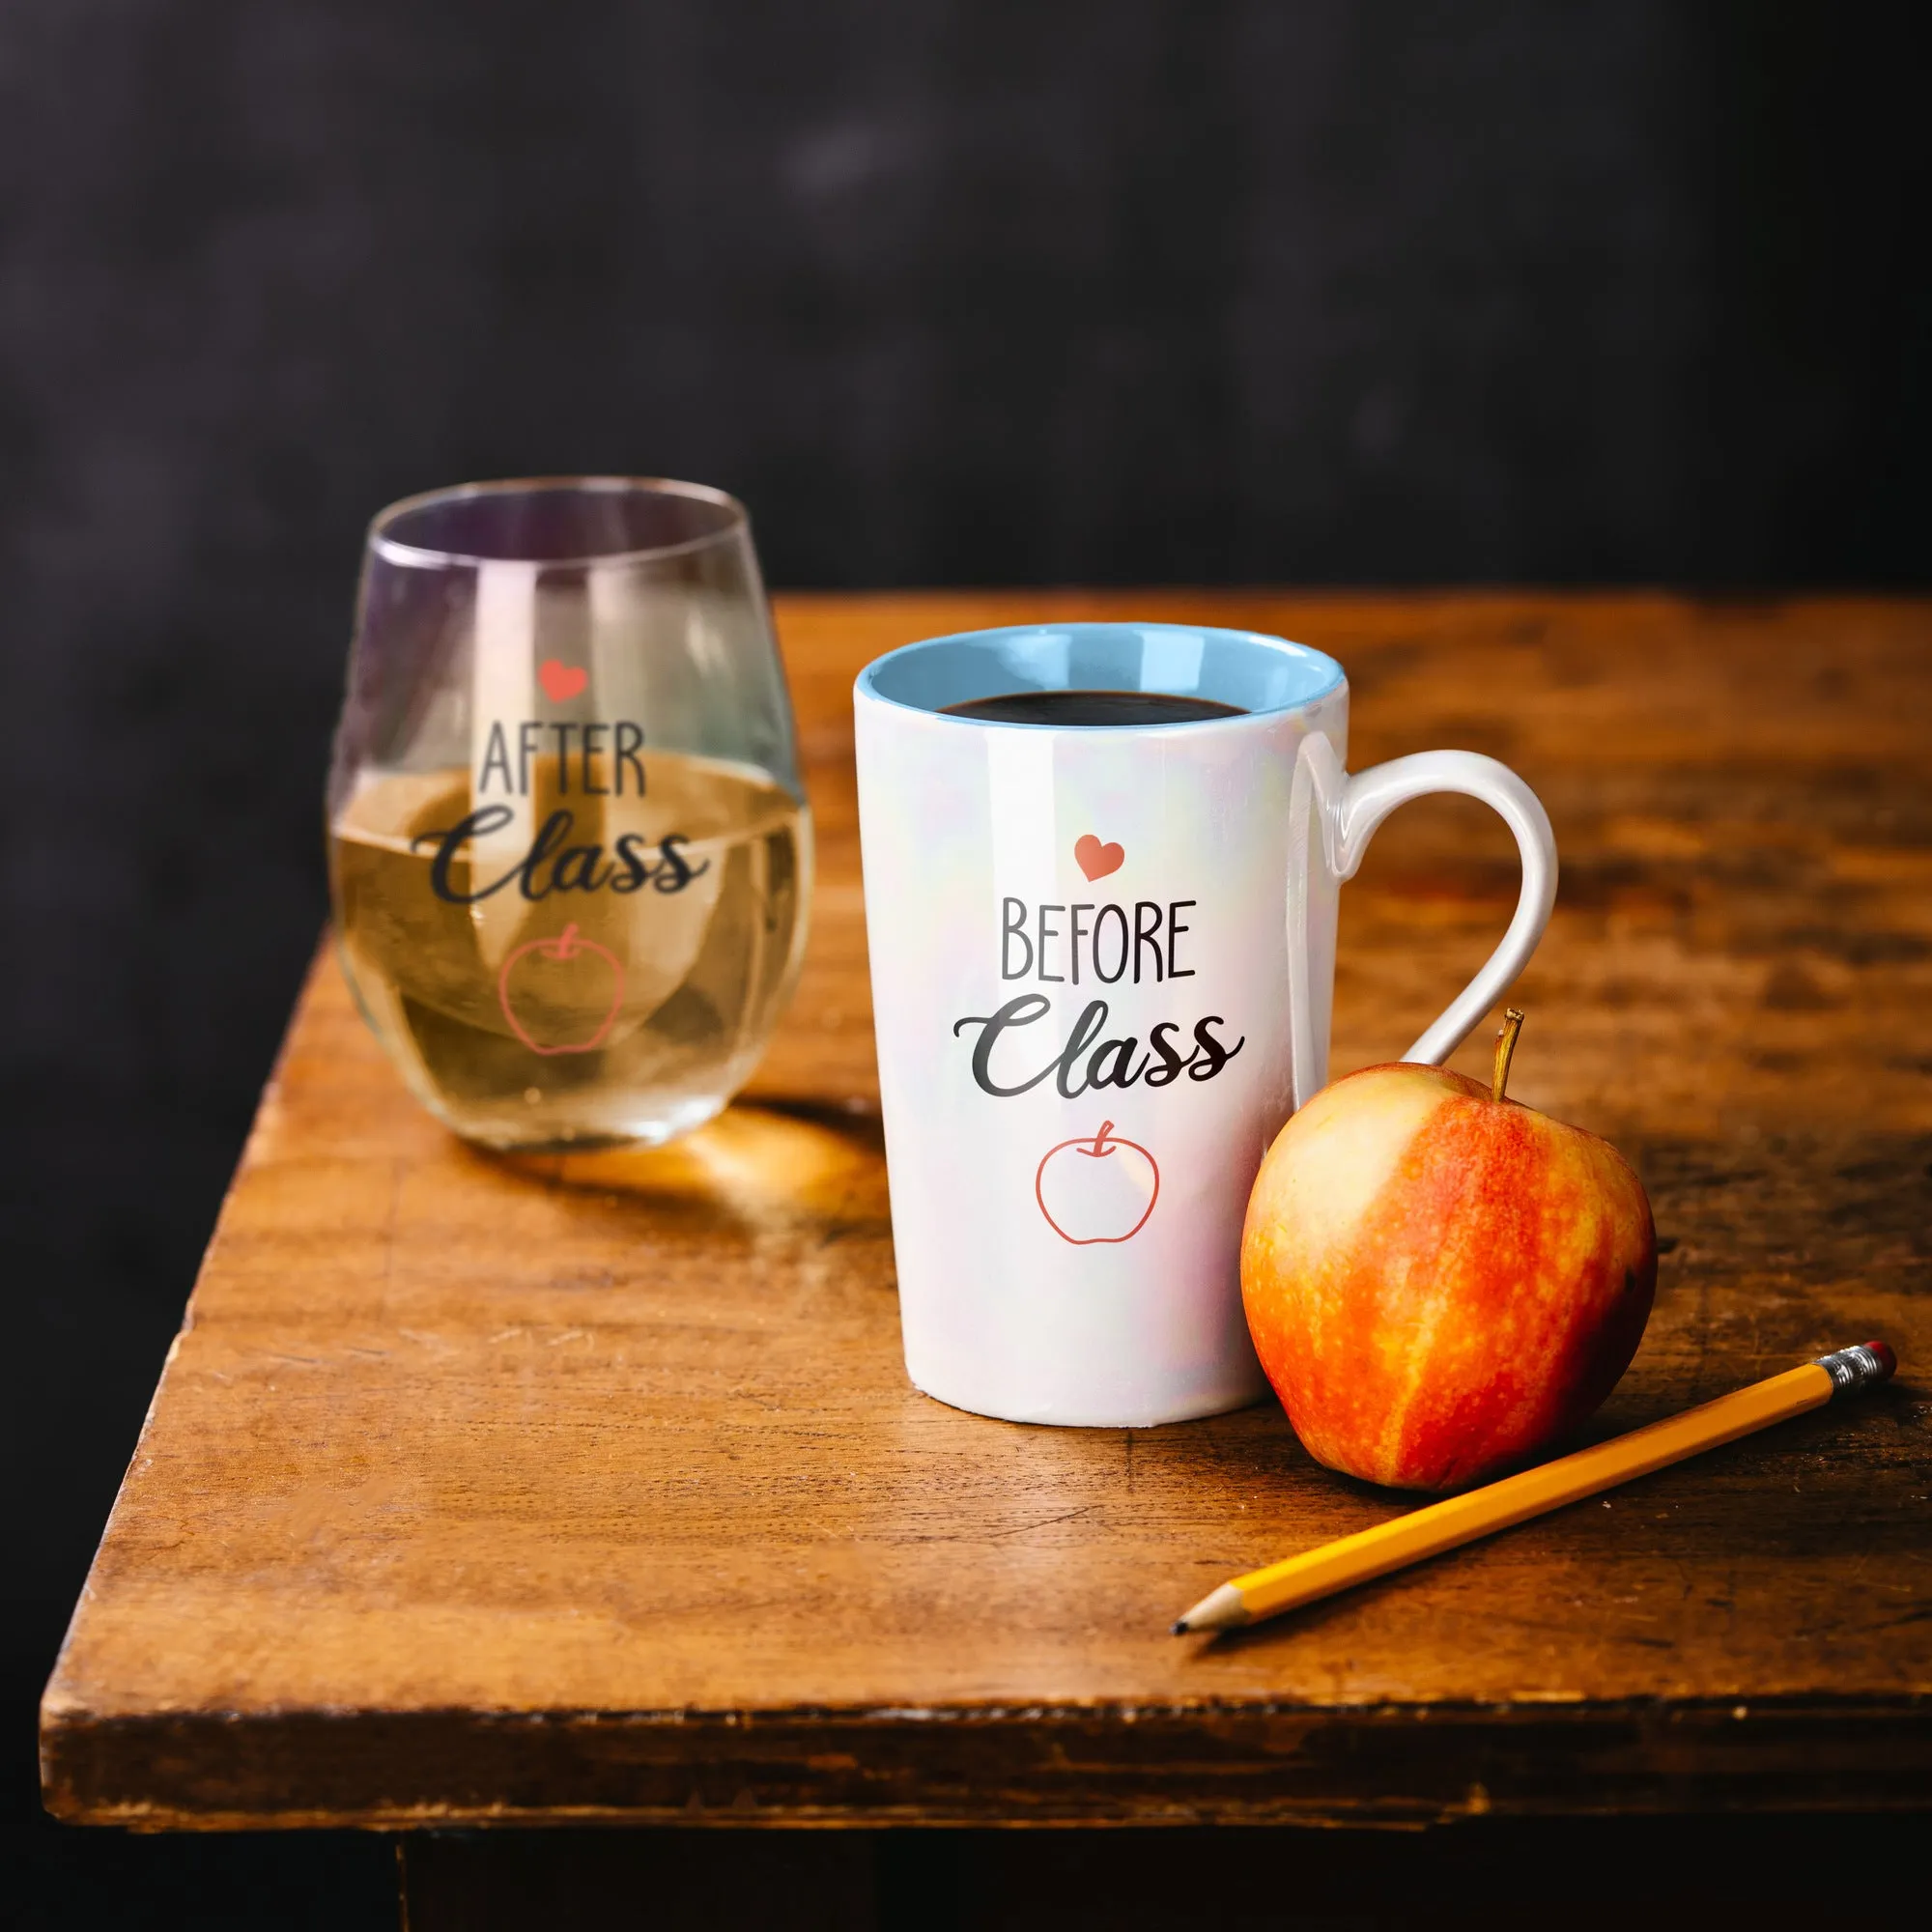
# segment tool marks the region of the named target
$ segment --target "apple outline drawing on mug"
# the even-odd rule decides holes
[[[1149,1221],[1158,1198],[1160,1182],[1159,1167],[1150,1151],[1138,1143],[1113,1133],[1114,1122],[1104,1121],[1097,1133],[1063,1141],[1047,1151],[1036,1170],[1036,1200],[1050,1228],[1064,1240],[1072,1245],[1119,1244],[1134,1237]],[[1122,1149],[1129,1150],[1145,1161],[1153,1182],[1145,1209],[1130,1229],[1120,1235],[1077,1236],[1066,1233],[1045,1203],[1046,1169],[1056,1156],[1073,1151],[1088,1159],[1107,1159]]]
[[[625,980],[622,963],[607,947],[582,936],[574,921],[557,935],[529,941],[510,952],[499,970],[497,989],[500,1009],[517,1038],[530,1051],[546,1057],[593,1051],[602,1045],[621,1009]],[[534,952],[554,961],[568,961],[584,952],[594,953],[609,963],[613,980],[609,1008],[592,1035],[586,1040],[545,1046],[532,1037],[515,1011],[509,985],[511,972],[520,960]]]

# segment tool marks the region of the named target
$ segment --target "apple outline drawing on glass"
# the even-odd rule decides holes
[[[1120,842],[1104,842],[1091,831],[1076,840],[1073,850],[1075,860],[1089,881],[1094,882],[1118,870],[1124,863],[1124,848]]]
[[[543,660],[538,669],[539,680],[548,698],[554,703],[562,703],[582,694],[587,685],[588,673],[583,667],[568,667],[555,658]]]
[[[497,980],[498,1001],[505,1018],[519,1041],[531,1052],[547,1057],[594,1051],[602,1045],[622,1008],[625,980],[623,964],[610,949],[582,935],[574,921],[558,934],[529,941],[512,951],[504,959]],[[509,980],[513,968],[532,952],[552,961],[567,962],[585,952],[601,956],[611,968],[612,983],[609,1007],[595,1031],[585,1040],[549,1045],[540,1044],[530,1034],[514,1009]]]
[[[1158,1200],[1160,1185],[1159,1166],[1151,1152],[1139,1143],[1113,1133],[1114,1122],[1105,1120],[1096,1133],[1065,1140],[1047,1151],[1036,1170],[1035,1189],[1037,1206],[1048,1224],[1062,1239],[1072,1245],[1119,1244],[1133,1238],[1148,1222]],[[1144,1159],[1153,1183],[1145,1208],[1131,1228],[1121,1234],[1083,1236],[1068,1233],[1047,1205],[1045,1192],[1048,1164],[1070,1150],[1090,1160],[1109,1158],[1123,1148]],[[1060,1203],[1065,1214],[1066,1203]]]

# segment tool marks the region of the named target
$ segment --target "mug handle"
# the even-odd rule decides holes
[[[1517,840],[1523,876],[1516,912],[1501,941],[1470,981],[1402,1057],[1406,1061],[1438,1065],[1465,1039],[1524,966],[1545,931],[1554,903],[1558,872],[1554,838],[1547,812],[1528,785],[1508,767],[1483,754],[1450,749],[1406,755],[1349,776],[1324,731],[1305,736],[1299,748],[1292,796],[1291,826],[1297,862],[1292,868],[1288,905],[1291,1014],[1296,1109],[1327,1083],[1327,1028],[1315,1026],[1314,977],[1308,942],[1308,867],[1317,861],[1310,844],[1319,828],[1320,859],[1338,885],[1355,874],[1375,831],[1398,806],[1433,793],[1460,793],[1489,804],[1509,826]]]

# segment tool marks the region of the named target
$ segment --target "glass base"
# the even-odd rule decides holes
[[[554,1117],[523,1123],[507,1111],[487,1115],[460,1115],[434,1099],[429,1108],[447,1127],[470,1144],[498,1152],[527,1154],[579,1152],[651,1148],[664,1144],[698,1128],[722,1113],[732,1095],[727,1093],[686,1096],[641,1109],[636,1121],[600,1119],[580,1126],[558,1125]]]

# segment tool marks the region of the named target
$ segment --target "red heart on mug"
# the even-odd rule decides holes
[[[1119,869],[1125,860],[1123,846],[1117,842],[1104,843],[1092,833],[1080,837],[1074,847],[1074,857],[1089,881],[1095,881]]]
[[[567,667],[555,659],[547,659],[540,666],[537,675],[550,701],[560,703],[576,696],[583,691],[587,683],[587,672],[582,667]]]

